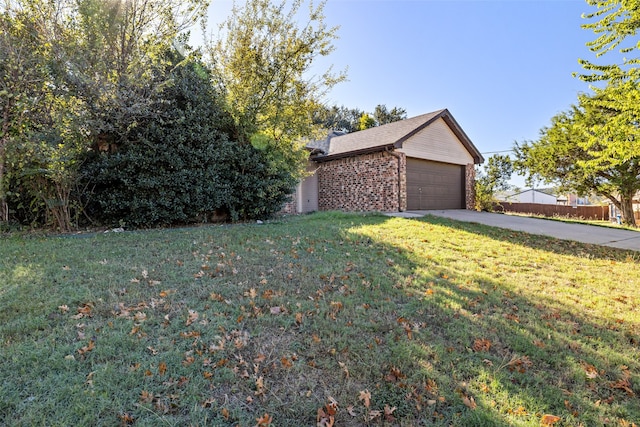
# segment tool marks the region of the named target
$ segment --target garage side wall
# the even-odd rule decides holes
[[[465,170],[465,194],[466,210],[475,210],[475,165],[472,163],[466,165]]]
[[[370,211],[397,212],[406,208],[406,187],[405,175],[406,171],[406,163],[404,154],[398,153],[378,152],[339,159],[321,163],[317,171],[318,177],[318,210]]]

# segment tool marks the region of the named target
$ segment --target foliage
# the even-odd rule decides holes
[[[326,130],[334,130],[348,133],[358,131],[359,121],[364,112],[358,108],[349,108],[342,106],[333,105],[332,107],[323,106],[317,111],[315,112],[313,120],[314,124],[319,127]]]
[[[349,426],[429,425],[448,426],[512,425],[538,427],[560,417],[556,425],[634,425],[640,417],[640,334],[636,307],[640,302],[638,253],[436,218],[408,219],[329,212],[264,223],[43,238],[5,236],[0,249],[0,377],[0,425],[245,425],[309,426],[319,423]]]
[[[218,82],[227,94],[227,104],[237,124],[249,137],[259,134],[271,141],[270,149],[280,151],[279,157],[288,159],[292,175],[300,177],[304,171],[303,148],[297,141],[316,135],[312,117],[319,108],[323,96],[336,84],[345,79],[344,73],[333,74],[331,67],[321,74],[312,74],[312,62],[331,53],[334,49],[332,42],[336,37],[337,28],[328,28],[324,21],[323,11],[324,3],[320,3],[317,7],[310,5],[308,15],[303,17],[301,9],[302,1],[274,3],[267,0],[247,0],[243,7],[234,6],[231,15],[220,28],[219,38],[210,48],[211,60]],[[297,23],[306,18],[302,26]]]
[[[379,126],[397,121],[403,120],[407,118],[407,114],[405,109],[397,107],[393,107],[390,111],[384,104],[378,104],[375,108],[373,115],[375,121],[377,126]]]
[[[375,121],[374,118],[367,113],[363,113],[359,119],[358,128],[358,130],[363,130],[377,126]]]
[[[475,193],[475,208],[479,211],[492,211],[496,201],[495,194],[500,191],[508,191],[511,187],[509,181],[513,172],[513,165],[509,156],[496,154],[487,159],[487,163],[484,167],[484,173],[478,169],[476,170]]]
[[[383,104],[378,104],[372,114],[367,113],[357,108],[349,108],[342,106],[321,107],[314,116],[314,123],[322,128],[326,130],[335,130],[349,133],[361,130],[361,126],[366,126],[365,128],[387,124],[396,121],[403,120],[407,118],[406,110],[399,107],[394,107],[390,110]],[[364,124],[361,120],[365,120]]]
[[[606,197],[622,211],[624,223],[635,226],[635,220],[632,208],[632,199],[640,189],[640,156],[625,154],[636,150],[636,130],[624,124],[618,128],[620,113],[614,109],[616,102],[610,103],[610,108],[598,107],[607,102],[606,95],[610,88],[597,94],[598,100],[586,96],[580,97],[581,105],[573,106],[571,110],[556,115],[552,120],[551,126],[541,129],[539,140],[515,144],[516,170],[529,174],[529,179],[539,179],[548,183],[558,183],[563,190],[575,191],[579,194],[595,193]]]
[[[597,11],[583,15],[585,19],[596,20],[582,25],[582,28],[593,31],[597,37],[586,45],[598,58],[605,55],[612,56],[616,50],[622,55],[612,60],[612,64],[600,65],[580,58],[580,63],[587,73],[583,74],[577,74],[581,79],[591,82],[603,81],[615,84],[623,81],[640,79],[640,70],[638,66],[640,59],[637,55],[638,46],[635,37],[640,26],[640,3],[636,0],[586,0],[589,5],[597,7]]]
[[[124,222],[129,225],[146,227],[154,225],[205,221],[216,211],[230,215],[234,219],[268,216],[278,210],[295,184],[283,167],[267,157],[267,151],[261,151],[248,144],[239,144],[228,137],[237,133],[231,117],[223,110],[223,100],[210,83],[209,74],[199,62],[183,61],[170,69],[168,76],[171,81],[159,95],[154,108],[159,119],[139,123],[126,137],[128,143],[121,146],[114,152],[95,153],[88,159],[82,175],[94,188],[89,210],[91,215],[107,223]]]
[[[596,19],[582,27],[594,32],[598,38],[586,44],[597,57],[610,56],[613,64],[599,65],[587,60],[579,60],[586,72],[577,76],[588,82],[601,82],[605,84],[592,87],[593,94],[579,95],[578,105],[553,117],[551,126],[541,129],[539,141],[516,144],[517,168],[547,182],[558,182],[566,189],[585,194],[593,192],[606,197],[620,209],[625,223],[636,226],[631,202],[640,188],[640,108],[640,72],[638,68],[637,45],[628,43],[636,34],[640,26],[638,0],[588,0],[589,4],[597,7],[597,11],[585,15],[585,19]],[[616,49],[621,54],[621,58],[615,56]]]
[[[6,190],[10,190],[9,199],[19,203],[11,207],[18,212],[27,205],[32,209],[45,208],[60,230],[67,231],[71,228],[72,209],[80,207],[78,196],[74,191],[77,186],[77,170],[82,158],[92,145],[104,142],[120,144],[123,137],[142,120],[152,118],[155,113],[149,108],[155,89],[162,86],[153,71],[158,69],[158,54],[179,39],[179,33],[202,17],[206,4],[199,1],[177,1],[135,0],[131,1],[69,0],[20,0],[6,3],[2,13],[0,44],[3,60],[0,66],[0,111],[2,115],[2,132],[0,136],[0,220],[8,220],[8,209],[4,203]],[[35,219],[45,216],[35,212]],[[148,84],[156,77],[155,85]]]

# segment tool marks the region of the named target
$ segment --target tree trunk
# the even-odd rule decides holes
[[[620,198],[620,208],[622,215],[622,220],[623,224],[628,225],[635,227],[637,226],[636,223],[633,208],[633,198],[634,194],[632,193],[629,195],[622,195]]]

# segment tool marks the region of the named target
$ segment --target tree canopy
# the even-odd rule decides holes
[[[313,128],[311,117],[325,91],[344,77],[327,72],[316,78],[308,74],[312,59],[331,53],[335,29],[324,26],[321,7],[310,7],[307,25],[298,28],[296,21],[301,2],[276,6],[265,0],[250,1],[228,21],[227,43],[218,44],[208,64],[187,45],[188,29],[205,19],[208,0],[11,0],[0,12],[0,221],[15,220],[39,224],[53,224],[65,232],[82,217],[108,225],[122,221],[135,226],[201,221],[220,211],[234,219],[264,217],[277,211],[295,186],[306,153],[294,142]]]
[[[511,189],[509,181],[513,172],[513,164],[509,156],[496,154],[488,159],[482,170],[477,168],[477,172],[475,186],[475,208],[479,211],[492,211],[496,200],[495,196],[497,192]]]
[[[632,199],[640,189],[640,74],[637,37],[637,33],[640,28],[640,0],[586,0],[598,10],[582,16],[590,21],[582,27],[593,32],[597,37],[586,45],[598,58],[610,58],[610,64],[597,64],[589,60],[579,59],[585,73],[575,75],[585,81],[598,84],[591,87],[593,93],[581,94],[576,105],[554,117],[550,126],[542,129],[538,140],[516,144],[516,168],[532,177],[551,183],[556,181],[565,189],[585,193],[593,192],[606,197],[620,209],[625,223],[635,225]]]
[[[321,128],[325,130],[335,130],[349,133],[406,119],[407,115],[405,108],[394,107],[390,110],[383,104],[378,104],[375,108],[373,113],[368,113],[358,108],[350,108],[336,105],[329,107],[323,106],[314,115],[314,123]]]

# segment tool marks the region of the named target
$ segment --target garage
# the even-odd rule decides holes
[[[461,209],[465,208],[465,166],[407,157],[406,173],[407,191],[407,210]]]
[[[395,212],[414,210],[474,209],[474,199],[475,165],[481,164],[484,160],[481,154],[447,109],[445,109],[355,132],[343,132],[331,131],[325,139],[308,141],[306,147],[309,152],[309,161],[315,163],[317,167],[315,175],[309,175],[304,179],[310,181],[300,184],[298,198],[297,212],[336,210],[364,212]],[[312,196],[317,192],[317,199]]]

